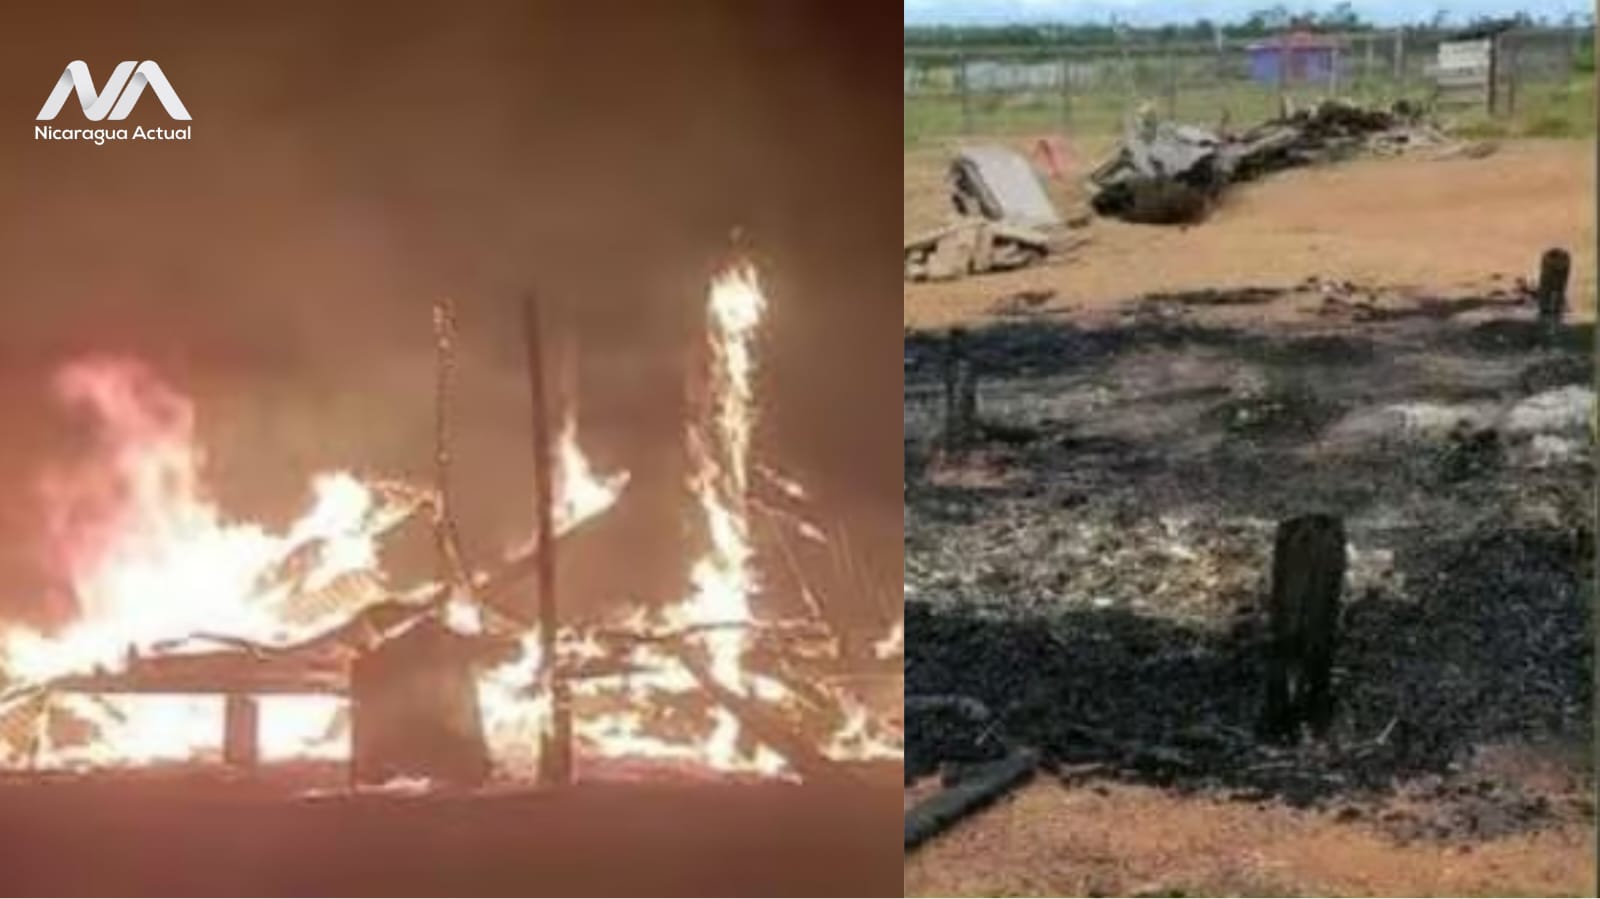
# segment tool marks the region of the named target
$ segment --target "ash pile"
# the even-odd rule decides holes
[[[1376,319],[1310,295],[1240,296],[1242,304],[1302,306],[1268,321],[1225,319],[1218,296],[1189,304],[1168,296],[1171,316],[1152,321],[1134,300],[1124,322],[1089,327],[1062,322],[995,325],[963,334],[970,399],[945,404],[946,337],[912,333],[906,340],[906,775],[912,779],[940,773],[948,784],[994,779],[1019,752],[1038,752],[1042,768],[1073,784],[1101,778],[1318,807],[1410,837],[1478,839],[1594,814],[1586,761],[1558,788],[1484,771],[1487,757],[1507,745],[1534,752],[1588,746],[1593,700],[1592,594],[1594,529],[1592,325],[1567,325],[1546,339],[1521,302],[1463,303],[1444,309],[1371,287],[1386,315]],[[1329,735],[1280,746],[1259,736],[1265,677],[1266,614],[1275,521],[1321,509],[1343,516],[1349,540],[1340,637],[1334,663],[1336,715]],[[955,449],[940,410],[971,409]],[[1529,341],[1488,339],[1512,331]]]
[[[1158,121],[1147,105],[1130,124],[1122,145],[1114,155],[1090,174],[1093,210],[1100,215],[1146,224],[1182,224],[1202,220],[1229,185],[1288,168],[1323,164],[1363,155],[1394,155],[1426,149],[1477,154],[1490,145],[1461,149],[1425,117],[1422,108],[1402,100],[1388,109],[1370,108],[1331,98],[1308,109],[1296,110],[1237,134],[1186,124]]]

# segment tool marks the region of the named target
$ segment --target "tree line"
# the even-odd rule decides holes
[[[1136,26],[1118,22],[1062,24],[1056,23],[992,25],[907,25],[904,30],[905,47],[1000,46],[1015,47],[1077,45],[1098,47],[1121,42],[1140,43],[1169,42],[1197,43],[1226,39],[1249,39],[1265,37],[1293,28],[1314,32],[1347,34],[1381,30],[1377,25],[1362,18],[1350,3],[1342,2],[1323,12],[1306,11],[1296,12],[1281,4],[1258,10],[1235,22],[1217,22],[1203,18],[1188,23],[1153,26]],[[1502,18],[1480,17],[1466,23],[1450,23],[1442,10],[1427,20],[1408,24],[1408,28],[1433,32],[1488,26],[1500,23],[1522,26],[1576,26],[1593,22],[1593,16],[1568,15],[1559,20],[1541,19],[1524,12]]]

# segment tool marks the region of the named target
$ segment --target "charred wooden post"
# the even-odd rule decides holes
[[[972,438],[977,417],[976,376],[974,366],[966,351],[965,329],[952,327],[947,337],[944,370],[945,392],[945,424],[944,441],[947,449],[953,451],[964,449]]]
[[[1313,514],[1282,521],[1276,531],[1269,607],[1270,637],[1266,662],[1266,694],[1262,730],[1270,738],[1292,741],[1302,723],[1309,724],[1314,734],[1324,736],[1332,720],[1333,706],[1331,671],[1336,644],[1340,602],[1346,567],[1346,540],[1342,519],[1331,515]]]
[[[547,415],[538,308],[534,296],[528,295],[525,301],[525,332],[530,390],[535,484],[537,618],[540,632],[543,687],[551,698],[552,708],[550,729],[543,737],[540,755],[540,779],[547,786],[565,785],[571,782],[571,701],[566,682],[555,666],[558,620],[555,590],[555,538],[553,518],[554,489],[551,444],[554,436]]]
[[[958,371],[957,419],[963,444],[970,443],[976,435],[978,419],[977,380],[976,366],[969,357],[962,359]]]
[[[451,473],[452,465],[452,420],[451,413],[455,368],[455,347],[457,328],[453,301],[445,298],[434,306],[434,320],[436,356],[434,461],[435,465],[435,535],[438,582],[460,586],[470,578],[470,567],[466,560],[453,510]]]
[[[956,437],[958,373],[959,363],[963,353],[964,329],[952,328],[947,334],[945,344],[945,356],[943,362],[944,400],[944,438],[947,446],[954,445]]]
[[[481,641],[454,633],[432,616],[354,660],[350,673],[350,693],[353,781],[363,784],[380,784],[398,777],[416,777],[458,786],[476,786],[489,778],[491,763],[478,702],[475,666],[483,660]]]
[[[223,757],[224,763],[230,766],[247,769],[253,768],[257,765],[259,757],[259,705],[255,698],[247,695],[230,693],[225,697]]]
[[[1551,334],[1560,327],[1566,308],[1566,294],[1571,262],[1569,253],[1563,248],[1550,248],[1542,255],[1536,296],[1537,300],[1539,321]]]

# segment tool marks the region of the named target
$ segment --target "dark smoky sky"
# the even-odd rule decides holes
[[[529,432],[518,297],[534,289],[580,347],[579,387],[583,440],[600,469],[630,468],[634,482],[618,511],[566,549],[563,577],[572,604],[677,596],[698,537],[694,508],[682,489],[685,386],[702,331],[706,283],[738,224],[761,260],[772,306],[762,352],[760,453],[810,486],[815,517],[847,533],[848,553],[814,554],[808,563],[843,617],[878,622],[899,610],[901,367],[898,263],[892,249],[900,238],[899,31],[897,7],[875,3],[725,2],[388,5],[334,9],[276,4],[10,4],[0,11],[0,292],[0,394],[6,431],[0,454],[0,610],[37,620],[52,580],[40,561],[39,470],[81,447],[83,426],[49,398],[48,373],[79,353],[136,354],[194,398],[219,500],[231,514],[283,522],[302,503],[309,474],[333,466],[425,478],[431,466],[433,368],[429,304],[443,295],[458,300],[461,323],[457,450],[461,523],[476,556],[487,556],[526,531],[531,515]],[[86,60],[99,86],[120,60],[157,60],[193,116],[193,140],[183,143],[87,143],[34,140],[34,117],[68,60]],[[124,126],[172,125],[148,90]],[[54,125],[93,128],[70,99]]]

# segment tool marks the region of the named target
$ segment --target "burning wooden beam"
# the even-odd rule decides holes
[[[761,742],[782,756],[803,780],[817,783],[848,784],[854,780],[842,767],[824,755],[759,703],[743,696],[719,682],[707,666],[686,646],[679,645],[669,650],[693,677],[710,697],[729,711]]]

